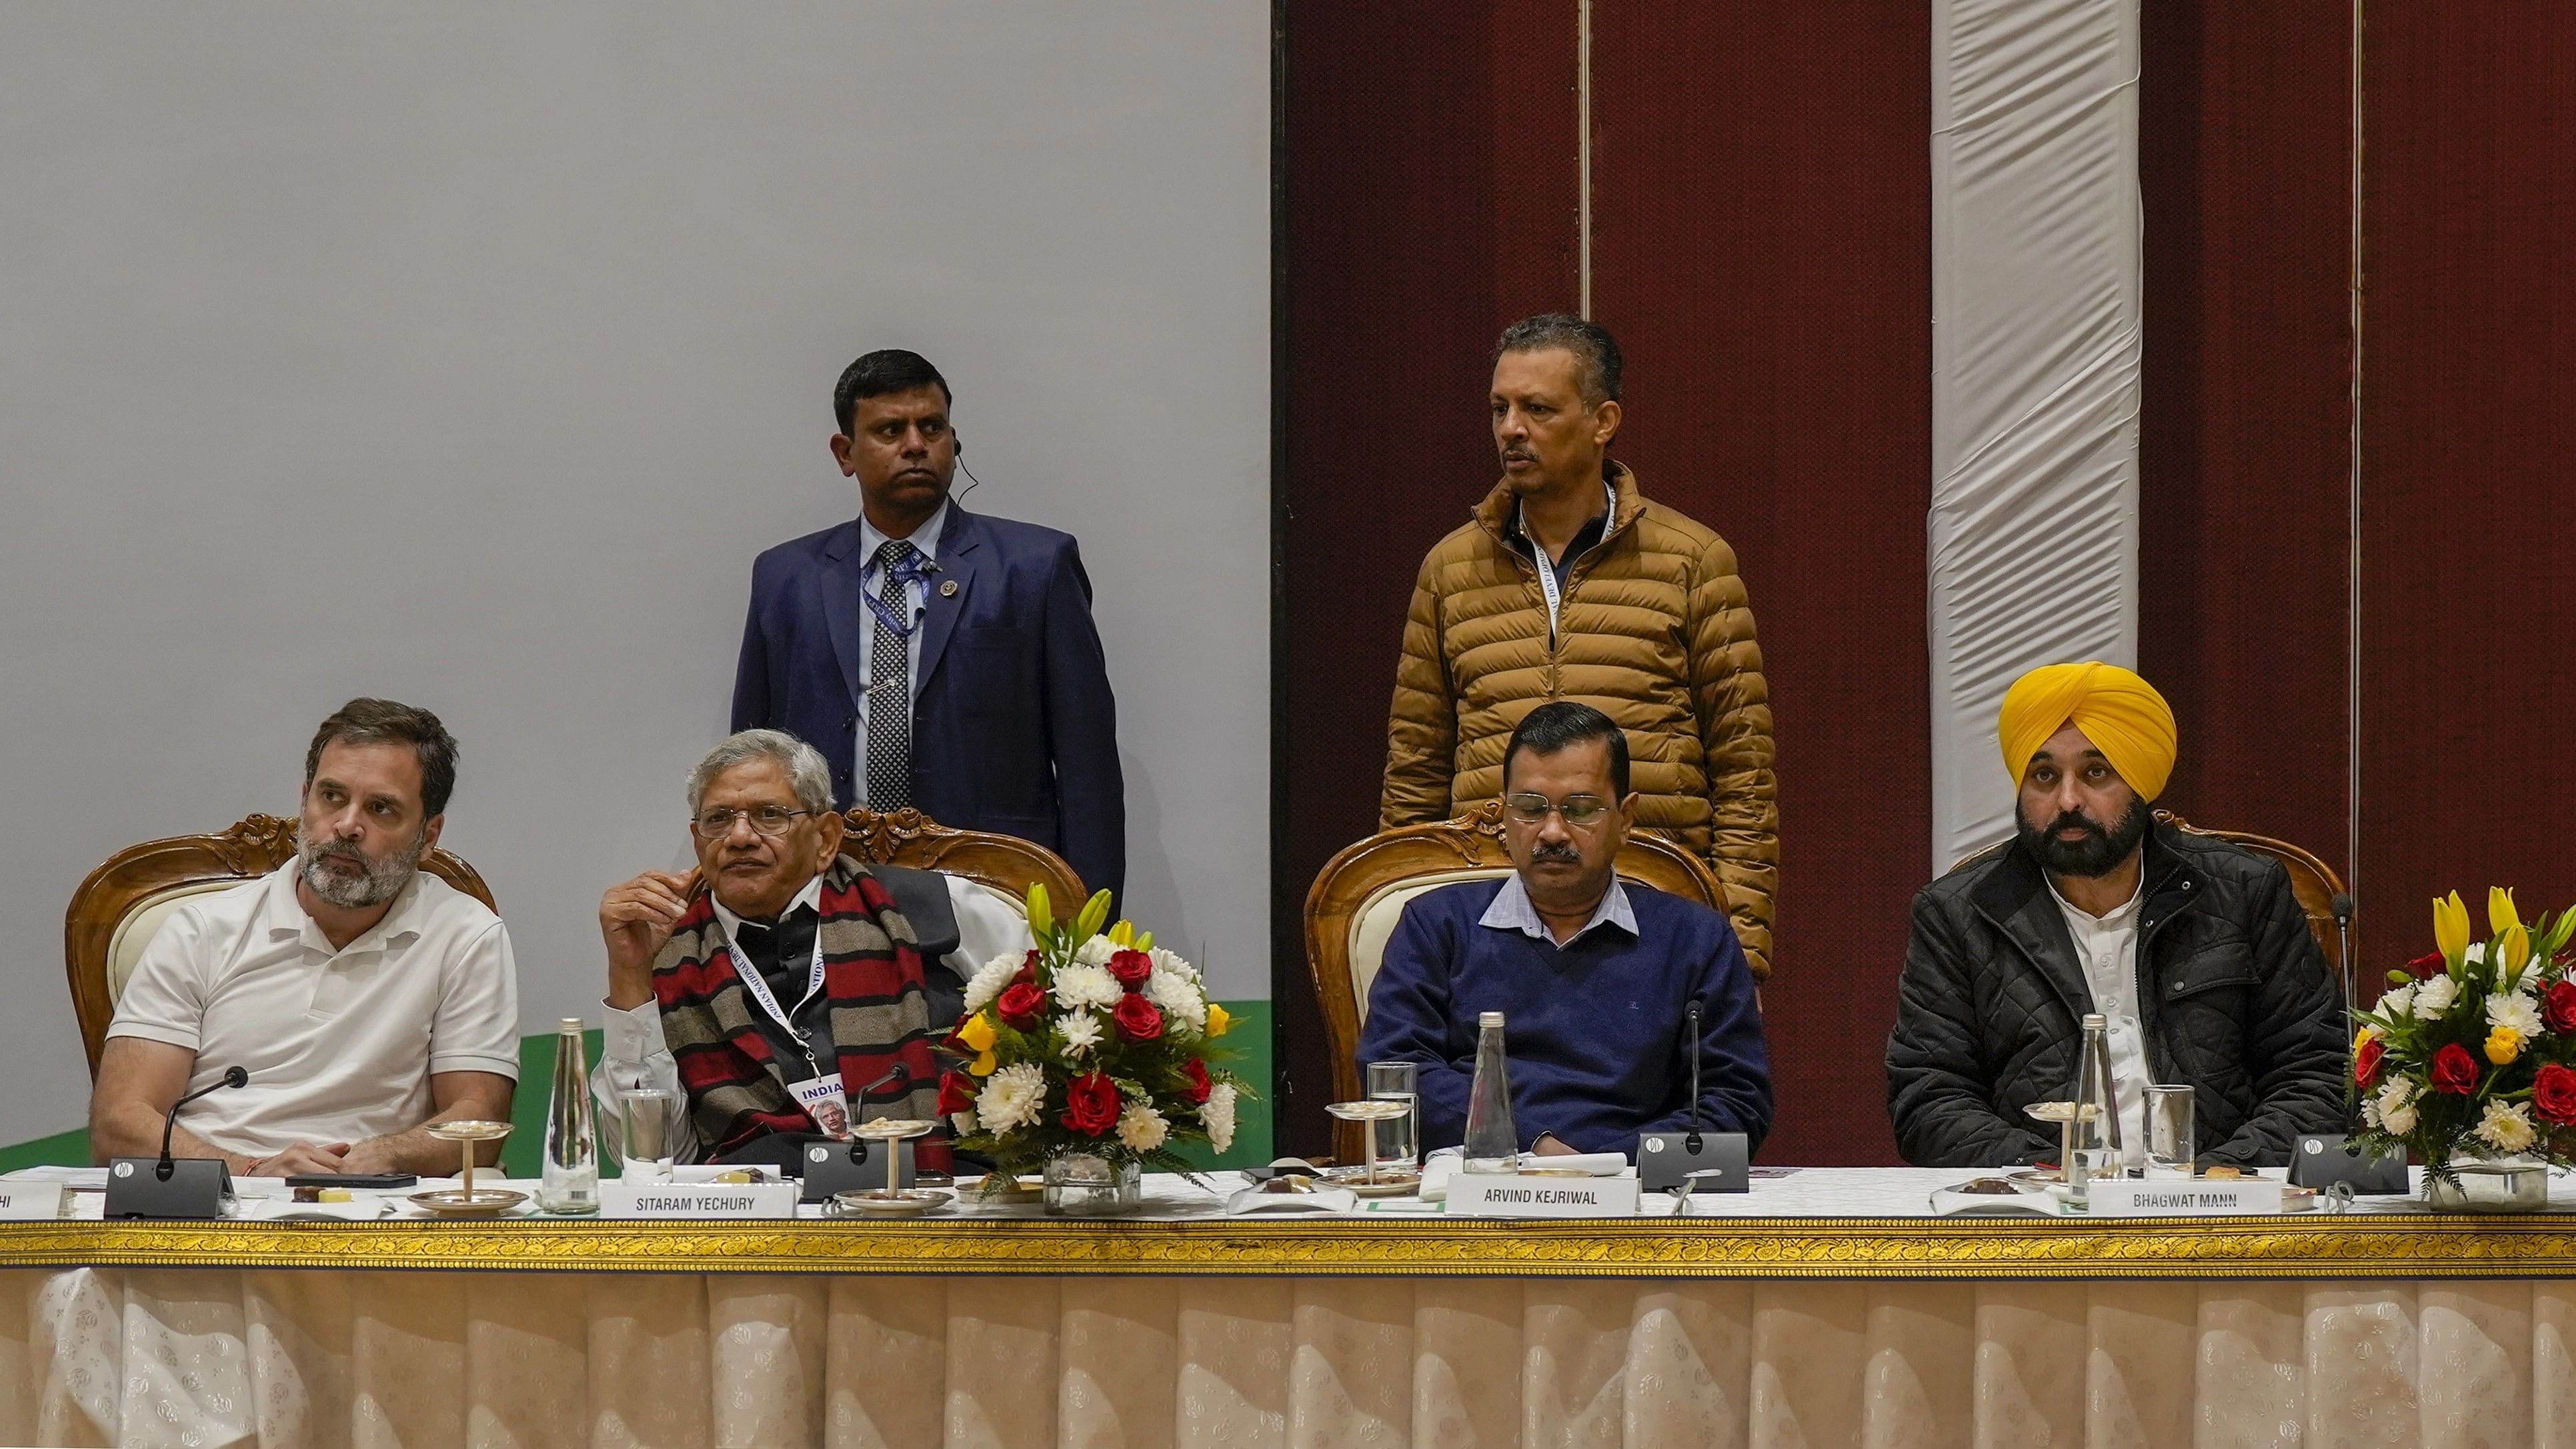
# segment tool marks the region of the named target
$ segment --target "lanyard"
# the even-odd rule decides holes
[[[905,559],[885,566],[885,571],[903,587],[908,606],[913,587],[926,588],[927,576],[938,571],[937,561],[925,557],[916,549]],[[908,639],[914,627],[909,608],[899,611],[883,599],[877,591],[861,589],[862,597],[878,624],[898,639]]]
[[[817,1077],[824,1075],[818,1057],[805,1035],[780,1008],[762,973],[739,945],[731,928],[719,917],[719,925],[724,929],[728,951],[732,954],[738,977],[763,1010],[786,1031],[791,1040],[796,1042]],[[799,1008],[821,988],[825,979],[819,913],[809,974],[809,986],[805,998],[799,1000]]]
[[[1553,561],[1548,557],[1545,549],[1528,529],[1524,511],[1515,518],[1521,533],[1529,542],[1549,616],[1549,637],[1552,646],[1557,638],[1561,605],[1561,591]],[[1609,503],[1602,521],[1605,540],[1615,512],[1615,491],[1605,481],[1605,494]]]

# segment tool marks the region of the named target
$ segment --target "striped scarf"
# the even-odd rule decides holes
[[[853,1123],[888,1116],[936,1121],[938,1070],[931,1048],[924,973],[915,935],[883,886],[853,857],[840,855],[825,872],[817,923],[830,1031],[845,1092],[853,1096],[900,1063],[911,1072],[900,1095],[849,1104]],[[754,1014],[762,1010],[743,984],[708,892],[701,886],[653,964],[653,981],[666,1042],[675,1059],[696,1136],[716,1158],[766,1134],[819,1130],[789,1090]],[[946,1142],[933,1138],[917,1143],[918,1165],[927,1171],[948,1169]]]

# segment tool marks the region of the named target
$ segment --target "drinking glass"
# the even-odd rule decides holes
[[[2151,1179],[2188,1179],[2194,1175],[2196,1157],[2194,1088],[2186,1085],[2150,1085],[2145,1093],[2145,1177]]]
[[[646,1086],[619,1088],[618,1096],[623,1127],[623,1175],[630,1180],[656,1184],[671,1181],[674,1157],[669,1126],[676,1094],[668,1089]]]
[[[1405,1115],[1378,1123],[1375,1132],[1377,1156],[1373,1165],[1380,1173],[1392,1169],[1410,1172],[1416,1168],[1418,1147],[1416,1129],[1418,1114],[1417,1076],[1418,1064],[1411,1061],[1370,1062],[1366,1069],[1366,1097],[1375,1100],[1402,1101],[1408,1109]]]

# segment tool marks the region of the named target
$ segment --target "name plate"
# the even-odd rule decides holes
[[[2228,1180],[2190,1179],[2157,1180],[2123,1179],[2087,1183],[2088,1216],[2134,1217],[2229,1216],[2278,1214],[2283,1211],[2283,1182],[2265,1176]]]
[[[26,1182],[22,1183],[0,1183],[0,1220],[50,1220],[59,1217],[66,1186],[59,1182]]]
[[[608,1219],[670,1219],[693,1220],[755,1219],[794,1219],[799,1189],[794,1181],[750,1184],[642,1184],[611,1180],[599,1183],[601,1217]]]
[[[1590,1218],[1635,1216],[1638,1210],[1639,1182],[1635,1177],[1566,1177],[1460,1173],[1449,1179],[1447,1215],[1525,1218]]]

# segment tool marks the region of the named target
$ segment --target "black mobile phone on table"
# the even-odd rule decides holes
[[[382,1190],[397,1189],[416,1185],[419,1179],[414,1173],[345,1174],[318,1173],[290,1175],[283,1180],[291,1189],[304,1187]]]

